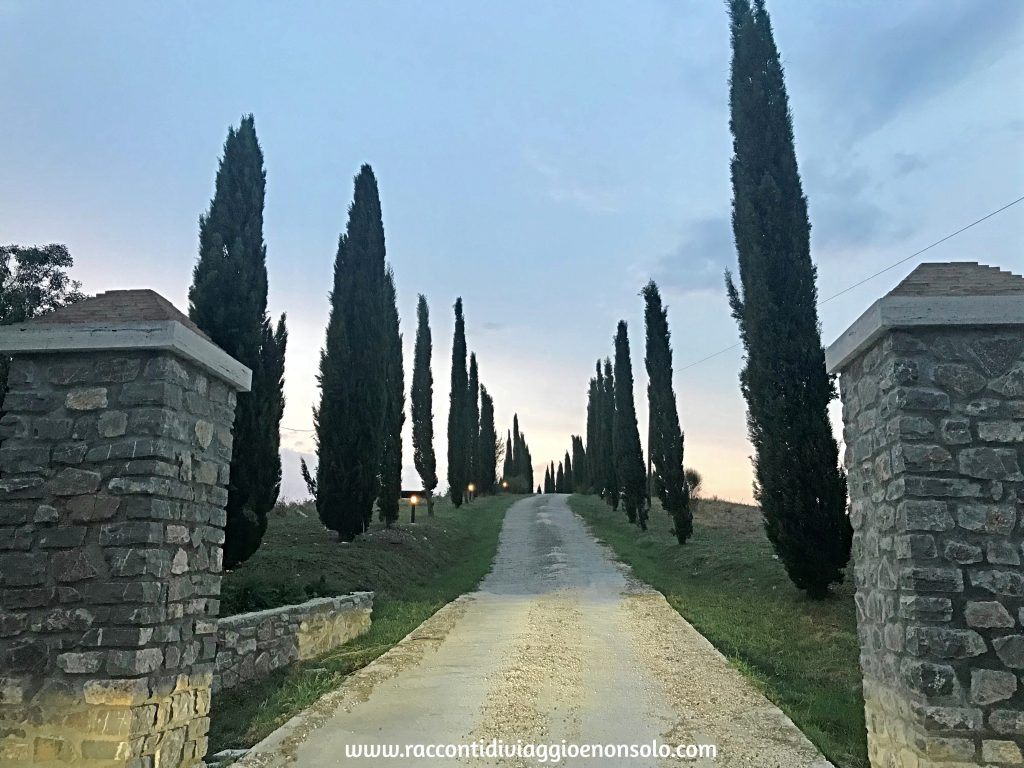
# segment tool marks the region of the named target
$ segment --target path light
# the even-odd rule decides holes
[[[502,483],[502,489],[507,490],[509,486],[509,484],[507,480],[503,480]]]
[[[417,506],[419,502],[419,497],[414,494],[410,498],[411,510],[410,523],[415,523],[416,506]]]
[[[469,500],[472,501],[475,496],[476,487],[474,483],[470,483],[467,488],[470,498]]]

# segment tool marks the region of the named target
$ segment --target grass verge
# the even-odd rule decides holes
[[[656,501],[646,533],[640,531],[596,496],[572,496],[569,506],[586,520],[593,532],[633,569],[636,576],[664,594],[668,602],[799,726],[823,753],[840,768],[868,768],[853,586],[846,582],[826,601],[811,601],[792,586],[764,533],[758,508],[719,501],[703,501],[696,515],[694,537],[684,546],[679,546],[671,532],[671,520]]]
[[[224,575],[222,615],[300,601],[316,594],[340,594],[360,590],[375,590],[373,620],[369,632],[324,656],[279,670],[264,680],[214,695],[212,706],[209,755],[226,748],[248,748],[339,684],[349,674],[381,655],[445,604],[475,587],[491,567],[505,511],[519,496],[483,497],[457,510],[446,500],[438,500],[433,519],[418,509],[416,526],[404,522],[389,530],[377,526],[352,544],[341,544],[321,524],[313,508],[289,504],[273,511],[261,549],[244,565]],[[403,506],[401,519],[408,518]]]

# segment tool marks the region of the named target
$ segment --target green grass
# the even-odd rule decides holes
[[[248,748],[341,683],[344,677],[378,657],[448,602],[475,587],[491,567],[505,510],[518,496],[498,496],[479,499],[457,510],[446,500],[438,501],[433,519],[420,507],[415,527],[404,522],[388,531],[378,526],[351,544],[342,544],[322,526],[313,508],[288,504],[274,510],[261,549],[247,563],[224,575],[222,615],[307,599],[309,595],[371,590],[375,592],[372,626],[367,633],[320,658],[292,665],[254,684],[215,694],[211,711],[210,754],[226,748]],[[409,519],[404,504],[400,519]]]
[[[866,768],[868,764],[852,584],[844,583],[827,601],[811,601],[792,586],[764,534],[759,512],[755,507],[716,501],[704,501],[696,514],[694,536],[684,547],[676,544],[668,515],[655,503],[647,533],[640,531],[596,496],[572,496],[569,504],[640,578],[663,593],[671,605],[703,634],[772,701],[779,705],[829,759],[842,768]]]

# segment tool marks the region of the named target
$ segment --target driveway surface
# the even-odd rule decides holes
[[[237,766],[244,767],[295,765],[301,768],[348,766],[550,766],[533,758],[345,758],[345,744],[468,744],[479,740],[547,744],[712,744],[718,749],[716,758],[565,758],[557,764],[574,768],[637,768],[679,766],[749,766],[753,768],[824,768],[830,765],[785,715],[758,692],[654,590],[636,581],[570,510],[564,495],[539,495],[516,502],[507,512],[493,569],[478,590],[449,604],[395,647],[253,749]]]

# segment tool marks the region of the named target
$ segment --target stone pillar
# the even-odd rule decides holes
[[[251,373],[208,340],[189,320],[153,291],[118,291],[104,294],[20,326],[0,329],[0,352],[13,356],[0,433],[0,765],[165,768],[201,764],[206,751],[228,477],[236,391],[248,391]]]
[[[1021,568],[1024,496],[1024,278],[972,263],[923,264],[892,292],[874,304],[826,353],[829,371],[839,372],[854,540],[852,556],[870,760],[875,768],[925,768],[929,766],[1018,766],[1023,764],[1024,734],[1024,575]]]

